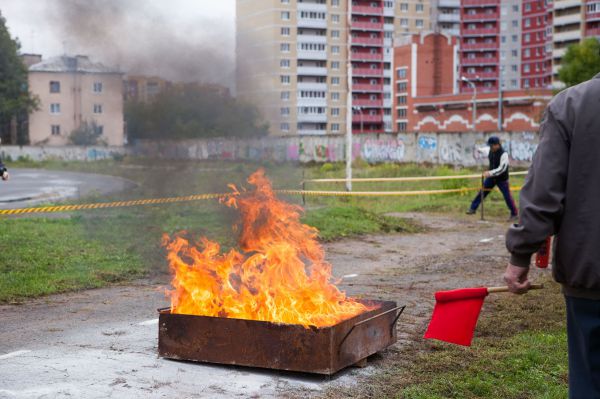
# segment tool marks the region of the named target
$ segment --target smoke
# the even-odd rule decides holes
[[[89,55],[96,61],[119,67],[128,74],[156,75],[174,81],[216,83],[228,86],[233,84],[235,65],[233,57],[234,33],[219,20],[212,20],[208,18],[198,18],[192,21],[188,18],[177,18],[167,17],[152,1],[142,0],[54,0],[48,3],[47,15],[58,36],[65,41],[65,49],[68,53]],[[196,0],[189,0],[184,4],[199,7],[209,7],[212,1],[200,2]],[[171,2],[174,8],[178,2]],[[174,10],[180,13],[185,10]]]

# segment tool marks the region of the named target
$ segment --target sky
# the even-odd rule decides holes
[[[222,62],[234,60],[235,14],[235,0],[0,0],[0,11],[6,19],[11,35],[19,38],[22,45],[21,52],[41,54],[46,58],[63,54],[86,54],[98,61],[115,63],[130,68],[135,68],[145,63],[148,70],[152,69],[148,64],[158,65],[155,72],[167,74],[173,68],[171,64],[162,65],[159,55],[143,58],[141,52],[151,53],[158,46],[163,46],[161,52],[172,59],[177,57],[178,51],[183,55],[192,54],[200,64],[212,58]],[[214,75],[209,80],[223,80],[215,71],[208,71],[201,64],[199,68],[205,76]],[[114,25],[101,22],[104,15],[109,20],[118,19]],[[182,80],[192,80],[191,74],[181,72]],[[128,54],[139,59],[130,62]],[[81,17],[83,11],[87,17]]]

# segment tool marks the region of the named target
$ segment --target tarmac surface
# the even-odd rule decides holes
[[[95,194],[100,195],[106,195],[126,190],[135,186],[134,182],[118,177],[94,174],[59,171],[51,171],[39,169],[9,169],[10,181],[0,181],[0,209],[12,209],[71,199],[77,199]]]

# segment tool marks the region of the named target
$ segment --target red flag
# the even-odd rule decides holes
[[[438,292],[435,294],[436,302],[431,322],[424,336],[427,339],[434,339],[465,346],[470,346],[471,344],[476,324],[485,298],[488,294],[487,288],[470,288]]]

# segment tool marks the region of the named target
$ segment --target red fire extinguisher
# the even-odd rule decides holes
[[[552,238],[550,235],[544,242],[539,250],[536,255],[536,259],[535,263],[538,268],[544,269],[548,267],[550,255]]]

